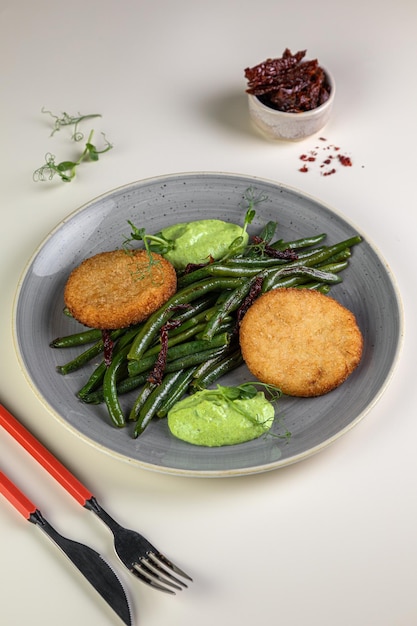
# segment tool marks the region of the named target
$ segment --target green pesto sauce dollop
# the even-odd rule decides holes
[[[245,442],[257,438],[271,429],[275,413],[274,407],[265,397],[264,392],[258,392],[251,398],[238,398],[231,400],[209,390],[202,390],[177,402],[169,412],[167,417],[169,430],[174,436],[191,444],[210,447],[226,446]]]
[[[160,233],[164,239],[174,243],[173,248],[164,253],[164,257],[172,263],[177,270],[183,270],[187,264],[195,264],[208,263],[211,257],[215,260],[219,260],[228,250],[230,246],[237,238],[242,237],[242,247],[248,243],[248,234],[241,226],[215,219],[208,219],[181,223],[166,227]]]

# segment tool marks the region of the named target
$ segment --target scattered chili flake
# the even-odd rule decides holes
[[[350,157],[342,155],[338,155],[338,158],[340,162],[343,166],[352,166],[352,162],[350,158]]]
[[[341,153],[341,147],[328,142],[325,137],[319,137],[319,141],[321,141],[323,145],[318,145],[313,149],[298,156],[300,160],[305,163],[317,163],[321,176],[329,176],[337,173],[337,164],[344,166],[352,166],[353,164],[351,157]],[[305,165],[299,169],[298,172],[306,173],[311,170]],[[325,153],[323,159],[319,156],[324,152]]]
[[[244,70],[245,76],[248,81],[247,93],[257,96],[265,105],[278,110],[295,113],[312,110],[328,100],[330,93],[330,87],[325,72],[319,65],[317,59],[304,61],[306,49],[293,54],[287,47],[280,58],[273,59],[269,58],[255,66]]]

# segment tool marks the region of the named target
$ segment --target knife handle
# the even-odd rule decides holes
[[[17,487],[3,472],[0,472],[0,491],[13,506],[27,519],[36,511],[36,507]]]
[[[0,424],[43,468],[65,488],[68,493],[74,497],[77,502],[84,506],[88,500],[92,498],[93,494],[48,450],[0,403]]]

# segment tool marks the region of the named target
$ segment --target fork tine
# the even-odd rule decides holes
[[[136,576],[143,582],[148,585],[154,588],[163,592],[175,595],[175,591],[165,586],[161,585],[157,580],[161,577],[157,577],[150,572],[145,569],[142,564],[135,564],[131,570],[132,573]]]
[[[187,588],[187,584],[171,573],[172,571],[191,581],[192,578],[175,565],[160,552],[149,550],[145,557],[141,557],[137,563],[135,563],[133,572],[144,582],[160,590],[167,591],[170,593],[175,593],[171,588],[179,590]]]
[[[187,585],[181,581],[164,569],[157,566],[152,558],[153,554],[149,552],[146,557],[141,557],[137,563],[135,563],[131,571],[145,583],[157,589],[173,594],[176,594],[172,589],[183,590],[181,589]]]
[[[175,572],[175,573],[192,582],[194,580],[190,576],[181,569],[166,557],[166,556],[159,552],[151,552],[148,556],[155,562],[162,566],[166,569],[167,568]],[[186,588],[188,586],[180,581]]]

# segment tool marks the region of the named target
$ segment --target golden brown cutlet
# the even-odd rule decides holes
[[[359,364],[363,348],[363,337],[353,313],[332,298],[314,290],[290,288],[272,290],[259,297],[248,310],[241,323],[240,330],[240,344],[244,360],[251,373],[263,382],[275,385],[286,395],[306,397],[323,395],[343,383]]]
[[[168,300],[176,291],[177,280],[174,266],[160,255],[142,250],[130,251],[116,250],[97,254],[85,260],[71,272],[64,290],[64,300],[66,306],[75,319],[91,328],[110,329],[123,328],[141,322]]]

